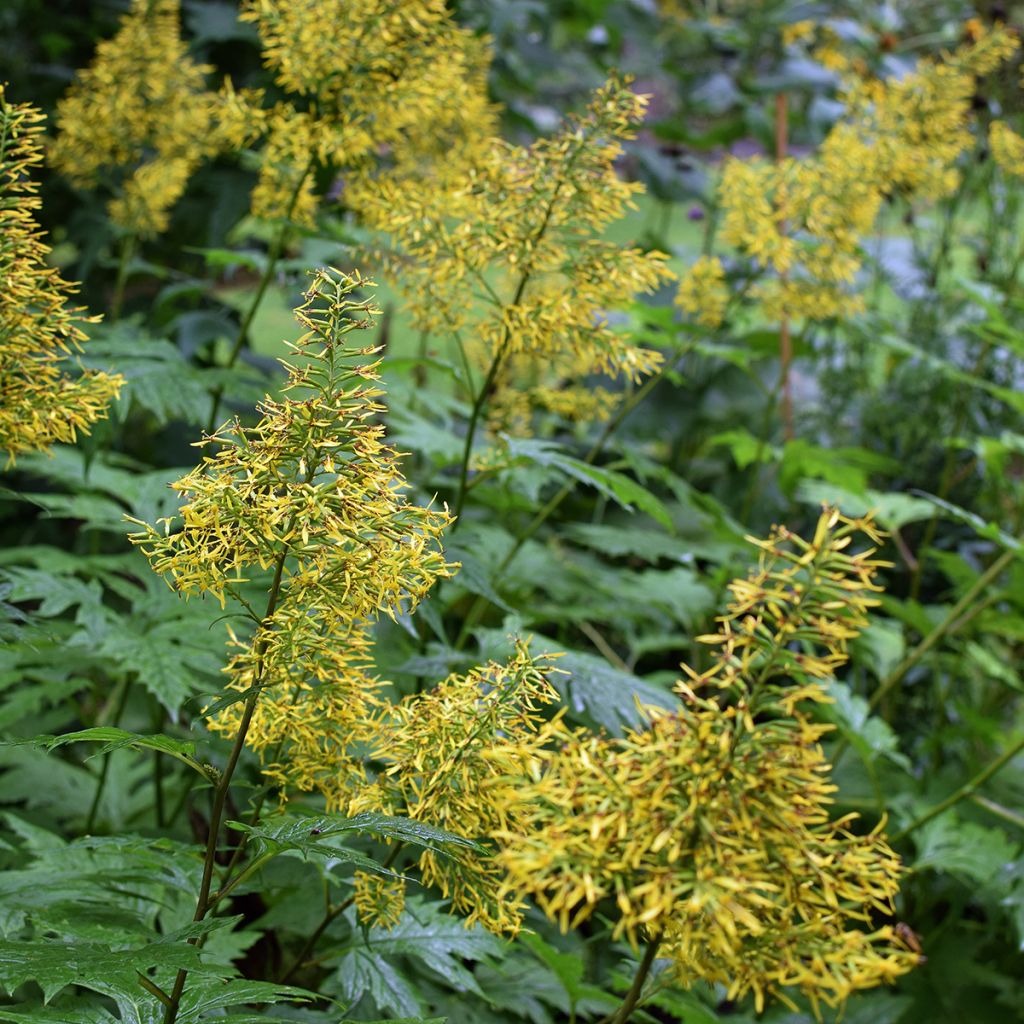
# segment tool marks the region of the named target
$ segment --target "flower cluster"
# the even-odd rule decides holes
[[[263,44],[264,62],[278,87],[292,97],[264,110],[260,94],[230,94],[233,102],[232,122],[241,126],[239,145],[266,136],[252,205],[254,214],[268,219],[289,216],[298,223],[311,224],[318,204],[313,171],[317,164],[366,176],[366,166],[377,166],[381,152],[388,153],[389,174],[405,179],[424,159],[443,156],[453,145],[466,146],[491,131],[495,116],[487,97],[485,80],[490,57],[483,42],[454,23],[443,0],[415,0],[398,4],[383,0],[246,0],[240,17],[256,26]]]
[[[389,809],[469,838],[482,839],[501,831],[520,831],[523,811],[513,789],[506,792],[505,779],[526,777],[539,763],[542,750],[558,730],[558,717],[549,722],[541,714],[543,707],[557,702],[557,694],[546,676],[550,670],[546,663],[531,656],[521,643],[508,663],[493,662],[464,674],[451,675],[434,688],[388,707],[378,721],[374,757],[386,765],[376,791]],[[437,885],[456,911],[496,932],[514,933],[520,927],[523,901],[510,893],[504,875],[491,856],[468,850],[442,853],[426,850],[418,863],[424,884]]]
[[[399,606],[413,607],[437,579],[451,572],[439,548],[439,536],[450,518],[445,512],[408,503],[396,453],[383,442],[376,363],[366,362],[373,348],[348,349],[345,339],[351,331],[369,326],[368,317],[377,312],[371,302],[351,297],[368,282],[333,271],[319,271],[296,315],[307,333],[291,347],[295,354],[282,400],[264,399],[261,421],[247,429],[235,420],[199,443],[215,450],[200,466],[172,485],[185,499],[178,516],[131,535],[158,571],[182,594],[210,593],[223,604],[229,597],[245,606],[255,621],[254,638],[237,642],[240,649],[227,668],[233,688],[249,693],[271,687],[255,707],[248,739],[253,748],[271,751],[271,768],[303,788],[312,788],[315,766],[334,759],[340,772],[356,727],[365,722],[375,702],[376,684],[368,672],[367,620],[381,611],[393,615]],[[244,600],[239,588],[256,569],[273,573],[267,610],[258,616]],[[213,727],[233,731],[238,719],[237,703],[218,715]],[[289,765],[275,770],[279,758]]]
[[[448,170],[442,187],[432,180],[379,182],[375,188],[352,187],[351,201],[370,224],[391,233],[399,247],[400,280],[418,325],[425,330],[472,335],[471,356],[487,375],[494,397],[491,410],[521,409],[524,401],[557,403],[564,413],[574,404],[559,393],[586,374],[623,375],[634,381],[658,367],[661,354],[637,346],[610,326],[608,311],[636,294],[651,291],[670,276],[663,255],[620,246],[601,237],[606,226],[623,215],[642,186],[621,181],[613,169],[623,141],[632,136],[643,117],[647,99],[630,91],[625,82],[613,79],[596,92],[585,114],[570,119],[560,132],[523,149],[496,138],[460,162],[456,177]],[[594,413],[593,402],[583,403],[586,415]]]
[[[367,927],[379,927],[390,931],[398,924],[405,906],[405,888],[403,878],[360,871],[354,873],[354,903],[360,922]]]
[[[713,329],[722,325],[730,298],[723,265],[719,257],[705,256],[696,260],[681,279],[675,303],[699,325]]]
[[[485,42],[455,24],[441,0],[245,0],[239,18],[254,25],[261,38],[265,65],[284,96],[267,106],[265,89],[236,90],[228,79],[218,93],[205,87],[213,68],[193,61],[181,36],[180,0],[134,0],[115,37],[100,44],[92,65],[81,73],[58,108],[59,135],[52,152],[54,164],[80,186],[91,187],[112,176],[121,183],[109,210],[115,223],[144,238],[166,231],[170,211],[200,163],[223,151],[237,152],[260,143],[258,180],[252,195],[252,212],[259,217],[312,225],[319,203],[315,180],[321,168],[354,170],[383,159],[406,175],[419,165],[491,132],[495,118],[485,90],[489,55]]]
[[[727,160],[718,189],[722,208],[721,241],[774,274],[751,289],[769,319],[795,318],[822,319],[850,315],[863,307],[853,284],[862,264],[861,241],[873,228],[886,197],[897,195],[910,199],[937,200],[954,192],[960,180],[956,160],[972,145],[971,104],[978,77],[990,73],[1017,49],[1017,39],[1002,27],[987,31],[979,26],[968,43],[941,59],[923,59],[913,74],[882,81],[850,73],[844,79],[845,113],[828,134],[816,154],[808,159],[786,159],[779,162]],[[715,313],[712,301],[707,316]]]
[[[108,207],[113,223],[144,238],[166,231],[171,207],[179,200],[196,168],[220,147],[217,125],[219,102],[216,94],[206,89],[206,77],[213,68],[193,62],[181,37],[179,0],[134,0],[115,37],[100,43],[92,64],[80,74],[58,106],[56,120],[59,134],[49,154],[53,164],[79,186],[91,188],[112,175],[121,179],[119,191]]]
[[[0,279],[4,284],[0,296],[0,446],[12,461],[18,453],[46,448],[57,442],[73,442],[78,432],[87,433],[92,423],[106,416],[108,404],[118,395],[123,380],[119,376],[87,371],[69,375],[66,357],[87,339],[83,326],[93,320],[66,303],[73,289],[47,261],[50,249],[43,241],[35,217],[41,204],[30,176],[42,161],[42,115],[28,104],[11,104],[0,84]]]
[[[877,829],[866,836],[849,831],[852,816],[830,821],[827,808],[833,788],[819,740],[828,727],[813,722],[797,704],[827,699],[819,680],[845,659],[846,644],[864,625],[864,612],[875,600],[871,551],[850,556],[845,550],[860,529],[877,538],[870,523],[825,511],[810,543],[780,529],[762,544],[761,566],[750,578],[733,583],[733,600],[717,634],[703,639],[718,646],[716,665],[693,679],[725,689],[717,699],[703,698],[681,681],[682,707],[676,712],[648,709],[648,725],[618,738],[577,732],[544,754],[530,782],[517,788],[521,823],[498,834],[502,847],[496,861],[508,874],[507,891],[532,893],[543,910],[564,929],[577,925],[605,904],[617,912],[616,935],[657,942],[684,982],[699,979],[724,984],[732,999],[751,991],[760,1010],[768,993],[785,998],[785,988],[797,987],[816,1003],[839,1004],[854,990],[890,980],[914,966],[917,956],[902,947],[893,928],[874,924],[874,915],[891,913],[900,873],[899,862]]]
[[[1003,121],[996,120],[991,123],[989,130],[989,146],[992,157],[996,164],[1006,173],[1012,176],[1019,177],[1024,176],[1024,139]]]

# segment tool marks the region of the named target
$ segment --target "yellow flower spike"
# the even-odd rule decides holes
[[[347,345],[347,334],[369,326],[377,307],[353,294],[371,282],[326,269],[316,274],[296,315],[305,332],[295,346],[307,362],[301,371],[291,370],[282,400],[264,398],[261,420],[251,429],[231,421],[198,444],[207,452],[201,465],[172,486],[187,500],[178,531],[146,525],[131,536],[158,572],[183,595],[210,593],[223,604],[249,569],[280,567],[279,599],[248,640],[239,642],[226,671],[231,689],[246,691],[257,685],[262,691],[246,740],[258,752],[272,751],[282,774],[299,789],[330,787],[340,797],[367,782],[362,763],[350,751],[366,735],[381,701],[371,674],[368,620],[378,613],[414,607],[437,578],[451,573],[438,544],[449,519],[446,511],[417,506],[406,500],[398,454],[382,442],[383,426],[362,422],[380,411],[378,377],[361,365],[374,350]],[[241,714],[241,703],[220,711],[211,728],[233,734]],[[319,453],[326,448],[335,452],[332,470],[327,472]]]
[[[797,702],[826,699],[821,685],[801,669],[786,645],[815,621],[814,636],[831,668],[845,661],[845,642],[867,624],[861,590],[843,590],[847,600],[822,600],[821,588],[836,582],[860,583],[869,590],[877,566],[847,551],[861,524],[826,508],[810,545],[781,527],[760,544],[761,557],[754,575],[734,586],[735,600],[712,643],[745,656],[723,659],[713,671],[690,679],[714,681],[736,703],[702,699],[689,684],[679,684],[685,701],[677,711],[648,708],[646,727],[616,738],[576,732],[544,752],[543,769],[520,786],[523,809],[517,828],[498,831],[498,865],[506,871],[503,893],[529,893],[562,928],[586,920],[611,893],[616,916],[612,932],[633,944],[659,938],[661,954],[674,959],[681,979],[724,984],[735,998],[751,992],[759,1008],[769,994],[790,1002],[782,989],[794,986],[825,1005],[839,1005],[852,991],[889,981],[912,968],[918,959],[887,931],[862,932],[869,910],[889,914],[900,876],[899,860],[886,844],[880,826],[864,837],[847,832],[851,816],[829,821],[831,785],[819,739],[831,727],[809,721]],[[784,609],[786,629],[760,626],[771,600]]]
[[[402,878],[373,874],[359,870],[354,873],[354,902],[359,920],[363,924],[370,927],[376,926],[391,931],[398,923],[405,907],[405,882]]]
[[[222,146],[217,124],[220,99],[206,88],[204,81],[213,68],[193,62],[181,37],[179,0],[134,0],[115,37],[99,43],[93,63],[79,74],[56,110],[58,136],[49,153],[52,164],[78,186],[91,188],[110,171],[123,178],[121,193],[109,205],[111,217],[120,227],[146,238],[166,229],[170,209],[182,194],[193,171]]]
[[[639,347],[609,324],[608,312],[639,293],[652,291],[671,276],[663,254],[624,248],[602,237],[605,227],[632,207],[640,186],[622,181],[613,169],[623,141],[632,137],[644,115],[646,100],[615,78],[596,92],[586,112],[569,120],[560,132],[522,149],[495,137],[481,142],[459,159],[450,158],[426,177],[362,178],[349,184],[346,200],[373,226],[390,233],[402,255],[391,258],[408,297],[431,293],[431,303],[416,302],[411,310],[420,329],[448,334],[465,329],[467,357],[485,373],[496,363],[489,407],[492,426],[526,432],[532,412],[540,408],[576,419],[607,417],[614,403],[610,392],[579,386],[580,379],[598,373],[638,380],[656,370],[663,359],[658,352]]]
[[[42,162],[42,114],[28,104],[10,104],[4,86],[0,86],[0,272],[4,283],[0,296],[0,379],[3,383],[3,400],[0,404],[0,446],[12,463],[19,453],[46,449],[56,443],[73,443],[79,433],[87,434],[92,424],[107,415],[107,406],[120,393],[122,377],[89,370],[71,374],[68,356],[86,341],[85,325],[96,321],[66,303],[75,290],[48,262],[49,249],[35,220],[41,203],[31,176]]]

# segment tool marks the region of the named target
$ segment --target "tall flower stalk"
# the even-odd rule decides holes
[[[451,571],[437,545],[440,532],[450,519],[446,512],[408,503],[396,455],[382,440],[383,427],[374,419],[381,410],[372,348],[348,348],[347,334],[368,327],[376,306],[352,295],[368,282],[336,271],[317,272],[296,317],[306,332],[294,346],[283,400],[265,399],[255,427],[229,422],[199,444],[212,451],[194,471],[172,485],[185,499],[177,516],[143,528],[131,537],[173,588],[183,595],[210,594],[225,606],[230,602],[252,621],[249,635],[232,638],[237,651],[226,670],[241,698],[214,718],[213,728],[233,736],[232,750],[215,786],[203,873],[194,919],[202,922],[216,901],[211,891],[225,803],[243,747],[276,744],[285,736],[301,736],[298,717],[305,712],[307,729],[331,707],[333,725],[349,744],[374,701],[374,682],[366,671],[367,625],[372,616],[414,606],[437,578]],[[270,574],[264,608],[259,614],[241,591],[258,574]],[[181,970],[170,995],[165,1024],[175,1021],[188,974]]]

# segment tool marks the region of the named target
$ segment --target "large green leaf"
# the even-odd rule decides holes
[[[437,904],[414,897],[407,901],[405,912],[393,929],[370,928],[363,933],[356,926],[355,913],[349,912],[352,934],[348,941],[325,951],[324,960],[333,966],[332,987],[354,1003],[368,993],[382,1010],[403,1015],[415,1015],[423,1009],[406,972],[400,972],[395,965],[406,957],[459,992],[485,995],[467,964],[491,960],[501,956],[506,944],[477,925],[468,929],[459,918],[449,915]]]
[[[200,774],[206,780],[210,779],[207,771],[195,758],[195,742],[181,741],[162,734],[142,735],[114,727],[95,727],[57,736],[37,736],[30,740],[17,742],[40,746],[48,751],[72,743],[97,743],[101,745],[95,756],[126,748],[141,750],[151,750],[171,756]]]
[[[365,855],[346,848],[339,840],[358,834],[396,841],[443,852],[448,846],[483,851],[476,842],[424,823],[368,811],[351,817],[330,814],[288,815],[271,818],[256,826],[238,822],[229,822],[230,827],[247,833],[253,840],[258,856],[295,851],[305,858],[314,857],[350,863],[364,870],[388,873],[378,863]]]

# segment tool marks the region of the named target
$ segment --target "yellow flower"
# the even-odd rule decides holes
[[[111,171],[122,180],[122,191],[110,204],[110,216],[117,225],[146,238],[166,229],[169,212],[182,194],[195,168],[221,146],[216,127],[219,100],[205,88],[205,77],[214,69],[193,62],[181,37],[179,0],[134,0],[115,37],[100,43],[92,64],[80,73],[57,108],[58,136],[50,152],[51,162],[77,185],[92,188]]]
[[[810,19],[804,19],[783,26],[781,35],[784,46],[790,46],[802,41],[813,38],[816,30],[816,23]]]
[[[535,760],[531,776],[502,795],[516,809],[515,826],[499,830],[497,864],[508,873],[503,892],[532,894],[543,911],[564,929],[576,926],[602,907],[617,920],[612,933],[632,942],[658,941],[684,984],[700,979],[725,986],[730,999],[752,992],[758,1011],[769,993],[786,1000],[785,988],[799,988],[813,1001],[839,1006],[852,991],[886,982],[912,968],[918,959],[886,928],[869,930],[872,914],[890,914],[900,875],[900,863],[877,829],[865,836],[849,831],[852,816],[829,820],[832,786],[819,740],[830,727],[814,723],[797,705],[827,699],[819,681],[846,660],[846,644],[866,625],[866,610],[877,603],[873,552],[846,553],[855,535],[879,536],[869,520],[848,520],[826,509],[810,543],[780,528],[763,543],[760,565],[750,578],[733,583],[733,600],[717,634],[703,639],[719,648],[714,667],[691,679],[723,688],[730,702],[699,697],[686,682],[677,684],[684,703],[678,711],[647,708],[647,725],[617,738],[573,731]]]
[[[505,393],[526,391],[519,374],[529,366],[535,374],[530,385],[559,390],[589,374],[622,375],[635,381],[659,367],[661,354],[638,346],[611,326],[608,312],[640,293],[651,292],[670,276],[663,254],[622,247],[603,238],[605,228],[630,208],[641,186],[622,181],[613,170],[624,140],[632,137],[644,114],[647,101],[615,78],[596,92],[585,114],[570,119],[561,132],[523,149],[496,138],[476,147],[432,179],[356,181],[349,188],[348,200],[371,225],[391,234],[402,252],[393,265],[419,327],[446,333],[463,331],[479,341],[469,352],[491,384],[495,410],[507,403],[522,411],[525,401]]]
[[[0,332],[0,445],[12,463],[18,453],[46,448],[57,442],[75,442],[78,432],[88,433],[91,424],[107,415],[107,406],[118,394],[123,382],[122,377],[88,370],[69,375],[67,356],[87,339],[84,326],[97,320],[66,304],[75,287],[46,262],[50,251],[34,218],[41,204],[30,176],[42,161],[41,137],[43,116],[28,104],[9,104],[4,87],[0,85]]]
[[[145,524],[132,538],[173,588],[186,595],[211,593],[224,605],[228,597],[245,607],[255,621],[253,636],[234,642],[238,650],[227,667],[231,690],[262,695],[251,712],[231,704],[210,723],[215,730],[235,732],[243,713],[253,716],[247,741],[266,755],[268,774],[303,789],[314,789],[328,775],[335,786],[344,771],[355,785],[366,780],[361,761],[348,754],[379,700],[369,667],[368,619],[415,606],[438,577],[451,572],[439,548],[439,535],[450,519],[447,513],[408,502],[396,452],[384,443],[377,369],[372,348],[348,348],[345,336],[370,325],[376,306],[351,294],[370,283],[329,269],[317,273],[296,316],[307,332],[292,346],[297,365],[289,365],[284,399],[264,399],[261,420],[249,429],[230,422],[199,444],[216,450],[200,466],[172,485],[184,498],[178,517],[160,521],[163,529]],[[242,600],[237,588],[255,568],[274,573],[267,610],[258,618]]]
[[[702,256],[692,265],[681,280],[676,298],[676,304],[683,310],[692,315],[698,324],[714,329],[722,324],[729,301],[729,294],[721,261],[716,257]]]
[[[1010,128],[1004,121],[992,121],[989,131],[989,144],[992,156],[997,165],[1006,173],[1017,177],[1024,176],[1024,139]]]
[[[394,811],[472,839],[484,839],[501,830],[518,828],[522,810],[512,792],[506,792],[506,779],[527,776],[539,762],[543,748],[558,727],[558,720],[546,722],[540,709],[557,701],[557,694],[547,678],[548,665],[531,657],[525,645],[519,643],[514,657],[507,663],[492,662],[463,675],[452,675],[432,689],[387,708],[379,721],[374,757],[386,765],[382,782],[389,788]],[[523,903],[505,884],[506,878],[491,856],[471,851],[436,853],[427,849],[418,862],[424,883],[438,886],[456,911],[496,932],[515,933],[520,928]]]
[[[363,925],[391,930],[400,921],[405,905],[405,884],[402,878],[369,873],[359,870],[354,873],[354,902],[359,920]]]

